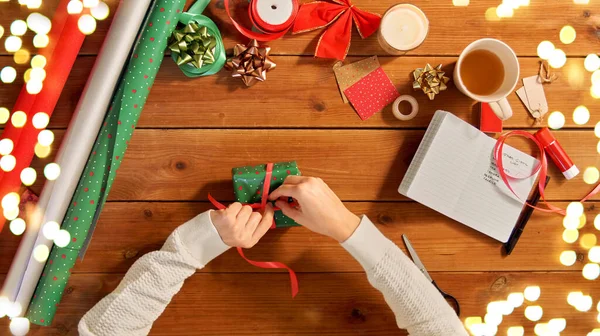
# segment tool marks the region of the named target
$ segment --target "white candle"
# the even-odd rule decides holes
[[[378,37],[379,43],[385,51],[391,54],[400,54],[418,47],[425,39],[427,35],[429,27],[429,21],[423,12],[416,6],[409,4],[398,4],[387,10],[382,19],[379,30]]]

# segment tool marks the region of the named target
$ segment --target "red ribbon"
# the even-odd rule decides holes
[[[494,159],[497,166],[499,174],[505,184],[514,195],[520,199],[510,184],[510,180],[529,178],[539,172],[538,187],[542,201],[546,206],[546,208],[537,207],[525,202],[526,205],[543,212],[556,213],[563,215],[566,215],[566,210],[548,203],[545,199],[545,184],[547,173],[547,167],[548,163],[543,145],[533,135],[525,131],[517,130],[515,131],[507,132],[499,137],[494,147]],[[520,136],[528,139],[535,143],[540,153],[539,161],[540,163],[532,172],[529,176],[521,177],[512,176],[505,172],[503,164],[503,148],[507,139],[514,136]],[[600,184],[599,184],[579,202],[585,202],[600,191]]]
[[[293,9],[291,17],[285,22],[279,25],[272,25],[267,23],[259,16],[256,7],[256,1],[254,0],[250,1],[248,12],[250,20],[253,24],[260,32],[256,32],[243,26],[243,25],[234,20],[230,12],[230,7],[229,0],[225,0],[224,3],[225,9],[228,16],[235,28],[243,35],[251,39],[255,39],[259,41],[271,41],[279,38],[285,35],[290,29],[298,13],[299,4],[297,0],[291,0],[293,3]]]
[[[249,263],[254,266],[266,269],[286,269],[289,273],[291,285],[292,297],[294,297],[298,294],[299,288],[298,280],[295,272],[289,267],[281,262],[261,261],[255,261],[247,258],[244,253],[242,247],[237,247],[237,250],[241,257]],[[268,200],[273,167],[273,163],[268,163],[266,166],[266,172],[261,199],[261,203],[249,204],[244,204],[250,206],[255,210],[264,211]],[[218,210],[226,209],[226,206],[214,199],[212,195],[208,194],[208,199]],[[271,228],[272,229],[276,228],[274,219]],[[280,209],[274,208],[275,211]]]
[[[331,0],[335,3],[319,1],[303,4],[300,8],[292,30],[293,33],[299,33],[327,27],[319,39],[315,53],[315,57],[329,58],[333,58],[341,60],[345,59],[347,53],[350,45],[353,20],[362,39],[366,38],[376,32],[380,24],[381,19],[380,15],[364,11],[359,9],[352,4],[351,0]]]

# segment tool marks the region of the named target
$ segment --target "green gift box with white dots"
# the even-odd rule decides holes
[[[235,195],[238,202],[252,204],[261,203],[262,194],[266,173],[266,164],[263,165],[232,168],[232,178]],[[295,161],[290,162],[274,163],[269,190],[272,191],[281,186],[288,175],[301,175],[301,174]],[[274,216],[275,222],[277,228],[284,227],[298,226],[298,224],[290,218],[286,216],[280,211],[276,211]]]

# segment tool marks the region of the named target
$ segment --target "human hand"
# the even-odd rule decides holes
[[[331,237],[341,243],[348,239],[356,229],[360,222],[359,217],[350,212],[342,203],[335,193],[330,189],[324,181],[319,178],[289,175],[281,186],[272,192],[269,197],[270,200],[276,200],[276,206],[280,208],[284,214],[303,226],[315,232]],[[281,196],[286,197],[292,197],[298,202],[299,206],[295,207],[287,202],[278,200]]]
[[[251,248],[264,236],[272,224],[274,211],[271,204],[267,204],[266,208],[263,214],[256,212],[249,206],[237,202],[230,205],[225,209],[212,211],[210,213],[211,219],[221,238],[226,245],[233,247]]]

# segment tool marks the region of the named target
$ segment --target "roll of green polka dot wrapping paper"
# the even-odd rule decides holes
[[[257,203],[261,203],[262,191],[263,192],[266,173],[266,165],[260,165],[256,166],[249,166],[234,168],[232,170],[232,178],[235,195],[238,202],[252,204]],[[269,190],[272,191],[281,186],[288,175],[301,175],[297,165],[295,161],[291,162],[274,163]],[[282,211],[276,211],[274,216],[276,228],[295,226],[300,225],[288,217],[283,215]]]
[[[136,125],[162,61],[169,37],[175,29],[186,1],[182,0],[156,0],[148,15],[111,103],[108,113],[101,128],[62,225],[63,229],[69,231],[72,240],[66,248],[53,247],[35,291],[26,316],[31,323],[46,326],[51,324],[79,252],[90,238],[95,224],[105,202]]]

